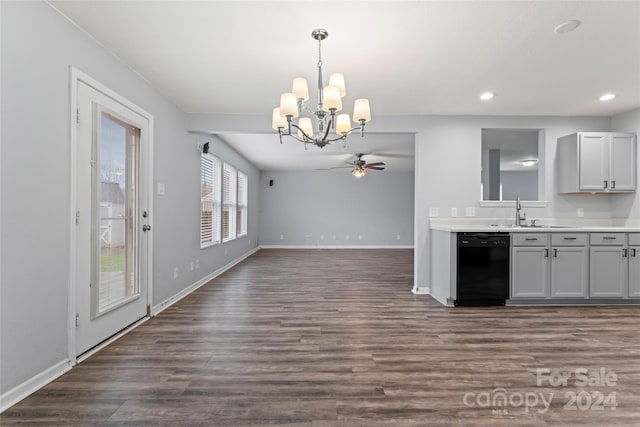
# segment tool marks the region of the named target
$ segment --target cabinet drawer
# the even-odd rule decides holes
[[[548,234],[542,233],[513,233],[512,238],[512,246],[547,246],[548,240]]]
[[[551,242],[552,246],[587,246],[587,235],[583,233],[552,233],[551,236]]]
[[[630,246],[633,245],[638,246],[636,245],[640,245],[640,233],[630,233],[628,236],[629,242],[628,242]]]
[[[590,241],[591,245],[611,245],[620,246],[626,244],[626,237],[624,233],[590,233]]]

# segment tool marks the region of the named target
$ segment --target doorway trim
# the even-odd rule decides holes
[[[75,323],[76,303],[76,288],[77,284],[76,271],[76,217],[77,195],[76,187],[77,181],[76,166],[77,144],[77,115],[78,109],[77,90],[78,84],[82,82],[127,108],[144,117],[149,123],[147,146],[142,148],[144,152],[142,158],[145,174],[143,178],[148,184],[148,210],[151,214],[148,220],[149,225],[153,230],[153,189],[154,116],[93,78],[73,66],[70,66],[70,101],[69,120],[70,142],[69,148],[70,170],[69,183],[70,187],[69,222],[69,246],[68,321],[68,344],[67,351],[70,365],[73,366],[107,344],[112,340],[122,335],[132,329],[131,326],[119,332],[113,337],[83,355],[82,359],[77,359],[76,348],[76,327]],[[148,243],[146,265],[147,273],[147,316],[136,324],[146,321],[151,314],[149,308],[152,304],[153,290],[153,233],[147,235]]]

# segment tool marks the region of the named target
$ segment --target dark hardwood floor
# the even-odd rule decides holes
[[[526,426],[565,425],[585,426],[640,425],[640,307],[595,307],[444,308],[428,296],[412,294],[413,250],[262,250],[94,355],[51,384],[1,414],[0,424],[103,426],[246,426],[269,425],[326,427],[333,426]],[[562,379],[563,374],[570,375],[565,384],[549,382]],[[538,376],[538,369],[549,369],[549,375]],[[591,382],[583,386],[581,373]]]

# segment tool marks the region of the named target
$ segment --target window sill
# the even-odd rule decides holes
[[[516,204],[515,200],[502,201],[492,200],[481,200],[478,202],[480,207],[506,207],[513,208]],[[545,201],[521,201],[521,207],[539,207],[543,208],[548,206],[548,201],[544,200]]]

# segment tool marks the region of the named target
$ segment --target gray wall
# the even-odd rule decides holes
[[[615,218],[628,218],[640,221],[640,196],[638,196],[635,194],[612,195],[613,211],[612,216]],[[614,116],[611,123],[611,130],[618,132],[632,132],[640,137],[640,108],[632,111]],[[637,149],[637,164],[640,168],[640,149]]]
[[[70,163],[69,144],[70,66],[74,66],[152,114],[155,122],[154,182],[166,184],[166,196],[154,196],[153,227],[154,245],[154,293],[153,304],[157,304],[255,247],[258,236],[258,186],[259,172],[217,139],[212,145],[212,150],[248,174],[250,199],[249,236],[227,244],[203,250],[199,249],[199,157],[195,144],[200,136],[187,133],[186,115],[160,95],[142,79],[44,2],[2,2],[0,6],[1,43],[0,50],[2,67],[0,173],[1,196],[0,283],[0,395],[67,358],[68,285],[70,278],[68,257],[71,213],[70,204]],[[190,272],[190,261],[200,259],[200,269]],[[173,267],[179,267],[181,275],[173,280]]]
[[[292,172],[263,172],[260,187],[261,202],[260,223],[260,245],[325,246],[409,246],[413,245],[414,203],[414,172],[369,171],[365,177],[354,179],[349,168],[330,171]],[[271,179],[274,183],[273,187],[268,185]]]
[[[538,200],[538,174],[536,170],[532,171],[506,171],[500,173],[500,181],[503,187],[503,200],[516,200],[517,196],[522,200]]]

